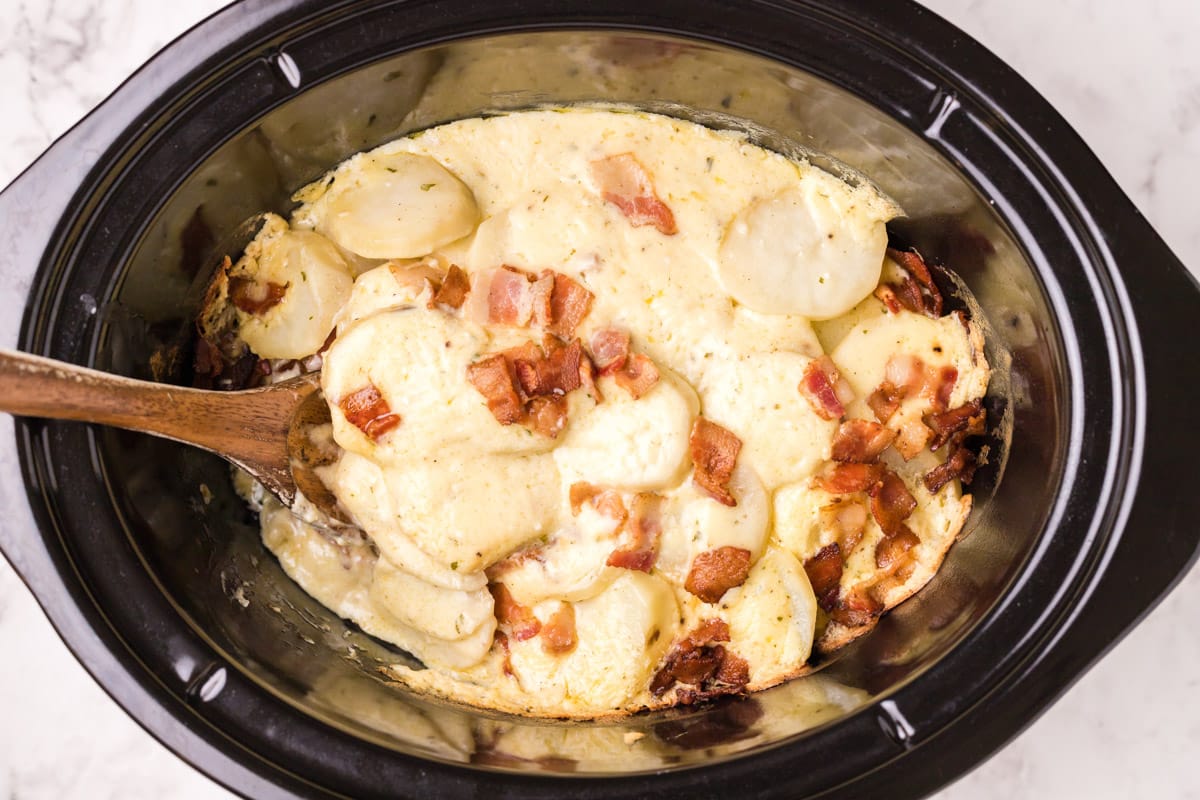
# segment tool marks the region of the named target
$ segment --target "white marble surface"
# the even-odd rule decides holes
[[[1200,229],[1192,189],[1200,184],[1200,3],[1188,0],[927,0],[927,4],[993,49],[1042,91],[1080,132],[1182,259],[1200,275]],[[1200,615],[1200,570],[1194,570],[1160,608],[1042,718],[998,755],[937,797],[941,800],[1023,797],[1117,799],[1136,797],[1200,798],[1200,772],[1192,762],[1200,746],[1200,641],[1194,626]],[[134,724],[91,680],[69,654],[7,564],[0,560],[0,679],[0,798],[31,800],[174,798],[184,800],[232,796],[175,758]],[[4,0],[0,31],[0,186],[8,181],[160,47],[223,4],[220,0],[174,0],[166,7],[152,0]]]

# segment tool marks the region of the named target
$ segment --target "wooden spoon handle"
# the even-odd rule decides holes
[[[247,469],[258,466],[287,470],[286,438],[291,415],[299,400],[317,386],[315,379],[238,392],[205,391],[126,378],[20,352],[0,349],[0,410],[19,415],[91,422],[144,432],[198,446],[224,456]]]

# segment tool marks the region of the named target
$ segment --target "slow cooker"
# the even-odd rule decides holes
[[[909,212],[891,233],[954,271],[970,286],[990,325],[988,357],[998,367],[989,400],[992,451],[974,486],[977,507],[936,580],[816,675],[750,697],[587,725],[508,718],[432,701],[386,685],[378,666],[407,658],[335,617],[289,582],[262,544],[219,459],[168,442],[77,424],[5,418],[0,546],[84,666],[134,718],[186,760],[233,790],[252,797],[522,796],[633,797],[677,796],[919,797],[956,778],[1017,734],[1153,607],[1195,560],[1200,544],[1200,495],[1180,488],[1193,460],[1187,414],[1200,403],[1200,380],[1186,368],[1200,303],[1199,287],[1065,122],[1012,71],[953,27],[911,3],[675,0],[489,3],[476,0],[245,0],[216,14],[167,48],[0,194],[0,258],[31,283],[24,317],[0,320],[4,344],[125,375],[185,380],[187,343],[205,272],[245,219],[262,209],[287,213],[291,192],[348,155],[438,122],[555,102],[623,103],[744,132],[756,142],[873,180]],[[484,58],[495,70],[450,72]]]

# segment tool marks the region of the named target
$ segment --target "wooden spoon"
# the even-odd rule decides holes
[[[238,391],[209,391],[130,379],[20,352],[0,349],[0,411],[18,415],[90,422],[142,432],[200,447],[221,456],[246,471],[289,508],[296,506],[298,491],[335,522],[349,522],[314,469],[332,462],[338,452],[328,436],[320,436],[318,426],[330,423],[330,414],[320,389],[320,373],[310,373],[263,388]]]

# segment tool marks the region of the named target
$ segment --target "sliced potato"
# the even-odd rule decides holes
[[[536,557],[522,559],[514,567],[504,571],[502,579],[514,599],[523,605],[532,606],[544,600],[555,599],[575,602],[590,598],[608,586],[621,571],[607,565],[607,559],[617,546],[616,535],[618,522],[600,513],[590,504],[584,504],[578,515],[552,535],[546,545],[538,550]]]
[[[817,602],[801,562],[784,549],[772,546],[768,548],[752,569],[744,584],[729,591],[722,600],[730,630],[730,648],[750,664],[750,683],[755,689],[774,684],[803,670],[812,650],[816,622]]]
[[[405,624],[432,637],[452,641],[465,638],[487,623],[494,627],[493,598],[485,586],[471,591],[450,589],[438,586],[394,565],[385,557],[376,562],[369,592],[372,600]]]

